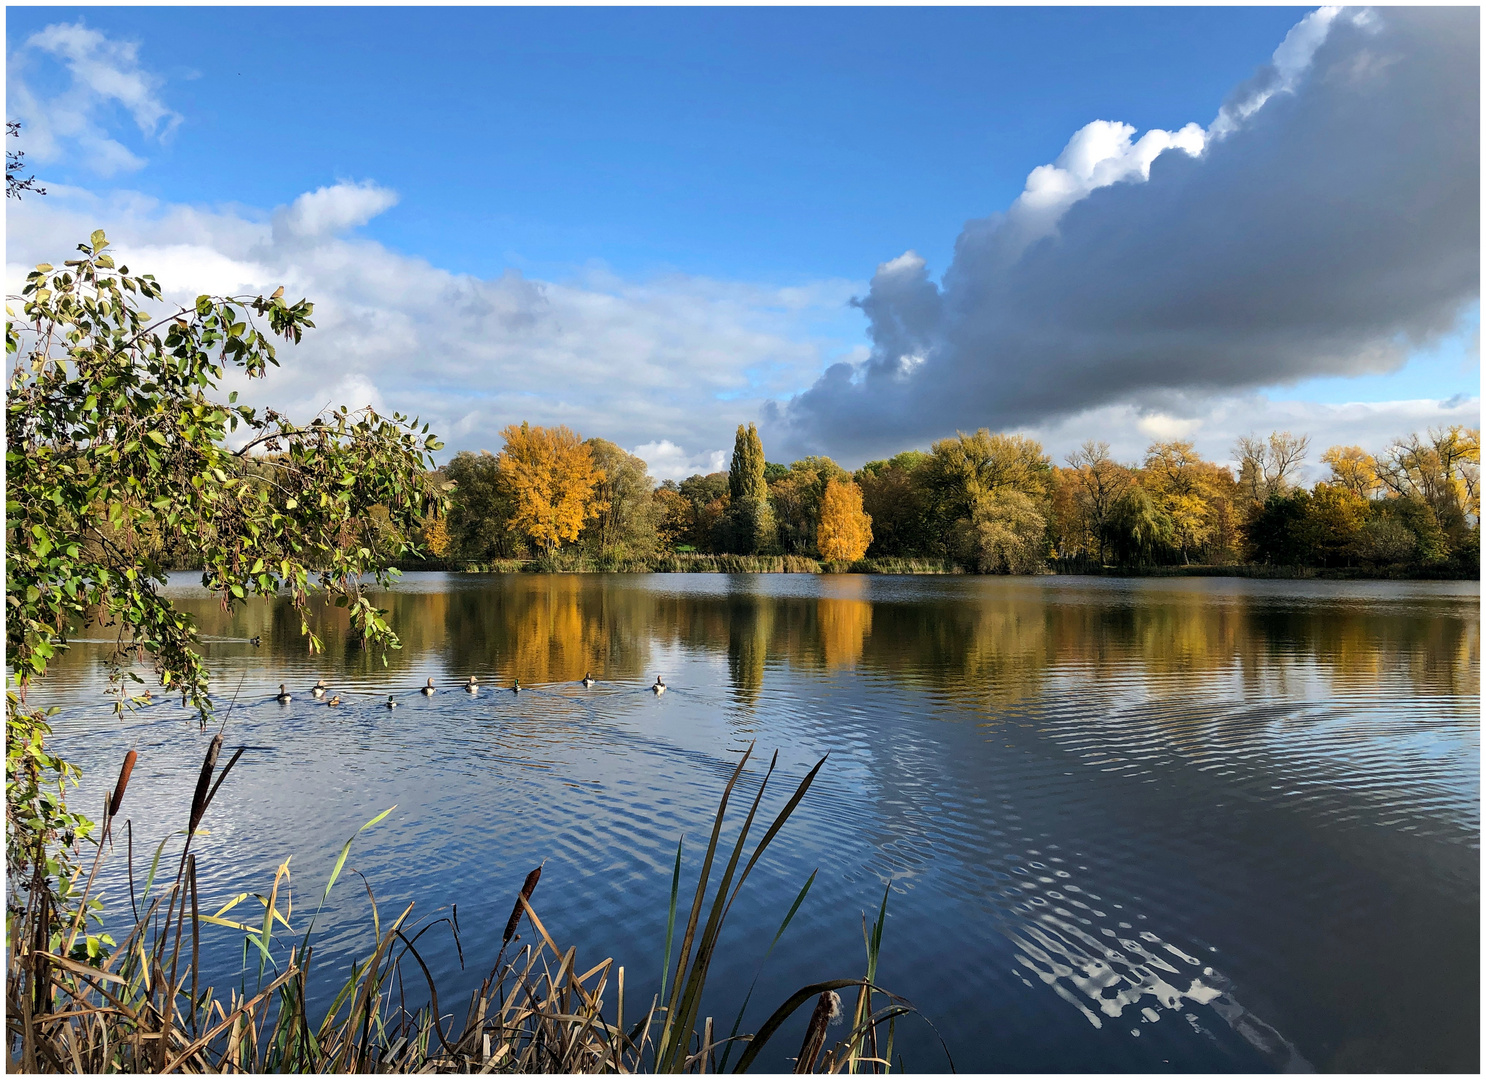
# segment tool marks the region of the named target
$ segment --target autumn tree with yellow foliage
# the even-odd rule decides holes
[[[823,560],[854,562],[864,556],[872,540],[871,517],[863,510],[862,490],[853,482],[831,479],[827,482],[821,504],[820,521],[817,531],[817,546]]]
[[[550,428],[534,427],[524,422],[519,427],[511,424],[501,431],[505,446],[497,458],[497,468],[515,503],[511,524],[530,539],[539,551],[549,555],[564,542],[577,540],[585,522],[605,510],[605,504],[593,496],[604,474],[595,464],[590,447],[572,430],[562,425]]]
[[[1363,499],[1370,497],[1377,491],[1379,485],[1377,461],[1360,446],[1337,445],[1330,447],[1320,458],[1331,470],[1330,483],[1343,488]]]

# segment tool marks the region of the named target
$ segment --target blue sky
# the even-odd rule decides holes
[[[1140,128],[1173,127],[1213,112],[1232,86],[1249,75],[1306,9],[764,9],[374,9],[10,8],[7,37],[13,43],[52,23],[80,21],[115,38],[139,40],[141,63],[165,78],[161,96],[183,119],[165,146],[152,145],[116,106],[110,129],[148,162],[130,186],[168,201],[274,206],[337,178],[372,178],[399,191],[402,203],[367,225],[367,235],[457,271],[489,276],[513,263],[534,274],[559,274],[598,258],[625,275],[677,268],[701,274],[794,282],[826,277],[864,278],[881,259],[913,247],[942,269],[961,224],[1015,199],[1030,167],[1055,157],[1070,133],[1092,118],[1120,118]],[[38,65],[36,87],[60,91],[66,76],[55,65]],[[55,170],[67,182],[90,182],[85,165]]]
[[[375,273],[335,309],[313,383],[435,416],[451,433],[451,447],[490,445],[501,423],[563,421],[665,459],[657,473],[709,465],[736,423],[809,388],[834,361],[866,362],[868,321],[849,299],[866,294],[877,266],[913,250],[936,281],[949,266],[965,223],[1008,210],[1037,166],[1056,161],[1073,135],[1094,120],[1124,121],[1139,132],[1208,124],[1310,9],[703,9],[11,8],[7,10],[8,115],[27,121],[31,165],[56,193],[9,207],[8,277],[89,219],[202,287],[225,272],[234,285],[254,268],[325,289],[347,252],[384,265],[387,281],[429,271],[430,311],[376,310]],[[1394,374],[1304,379],[1285,387],[1243,386],[1250,398],[1319,405],[1478,396],[1478,323],[1465,305],[1465,324],[1427,341],[1418,359]],[[1104,434],[1134,455],[1166,414],[1115,397],[1083,419],[1124,427]],[[420,330],[453,288],[477,297],[483,313],[472,343]],[[555,386],[521,382],[523,328],[550,315],[556,327],[523,367],[551,367]],[[253,229],[314,241],[325,267],[243,237]],[[372,323],[400,343],[400,364],[357,360]],[[1167,418],[1221,451],[1231,425],[1194,414]],[[331,224],[308,226],[296,200],[326,188]],[[264,390],[307,408],[312,394],[288,377]],[[1056,440],[1075,414],[1022,424]],[[99,71],[120,75],[127,91],[111,92]],[[635,393],[610,385],[645,372]],[[502,349],[490,345],[491,332],[514,335]]]

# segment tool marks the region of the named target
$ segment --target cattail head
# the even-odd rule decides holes
[[[108,815],[111,818],[117,815],[121,803],[134,766],[137,760],[137,751],[130,750],[124,760],[118,780],[109,804]]]
[[[841,1005],[839,996],[831,991],[825,991],[819,997],[810,1019],[800,1053],[796,1062],[795,1073],[800,1074],[809,1073],[814,1071],[816,1061],[824,1045],[827,1026],[840,1015]]]
[[[192,801],[188,829],[188,833],[194,833],[206,809],[206,802],[214,769],[223,741],[222,733],[218,733],[212,740],[204,759]]]
[[[523,912],[522,899],[529,901],[541,875],[540,865],[528,874],[504,931],[502,942],[503,948],[514,936]]]

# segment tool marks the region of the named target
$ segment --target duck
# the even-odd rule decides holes
[[[339,706],[341,702],[340,696],[337,694],[330,697],[326,704],[329,706]]]
[[[148,703],[152,700],[152,692],[149,688],[145,689],[141,695],[142,700]]]
[[[392,709],[398,706],[394,696],[389,694],[385,706],[387,709]]]
[[[519,679],[513,681],[513,685],[511,689],[513,693],[519,693],[522,688],[519,682]]]
[[[595,682],[590,673],[585,673],[585,674],[581,681],[582,685],[586,688],[591,688]]]
[[[318,698],[324,696],[328,689],[327,685],[321,677],[311,689],[312,696]]]
[[[249,639],[249,644],[256,647],[261,645],[261,636],[255,635]]]
[[[285,684],[280,683],[279,693],[275,696],[275,700],[281,704],[291,702],[291,696],[287,690]]]
[[[429,677],[425,686],[421,688],[421,693],[431,696],[437,692],[432,677]]]
[[[472,674],[464,685],[464,689],[469,693],[474,694],[478,692],[478,680]]]
[[[660,675],[657,675],[655,684],[649,688],[657,695],[663,694],[667,688],[663,682]]]

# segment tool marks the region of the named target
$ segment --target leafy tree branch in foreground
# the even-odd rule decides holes
[[[152,659],[160,685],[209,714],[209,673],[198,650],[195,623],[161,594],[170,555],[187,542],[203,579],[228,611],[250,594],[289,593],[311,651],[322,647],[306,620],[308,599],[318,591],[348,609],[352,627],[369,646],[398,648],[395,632],[363,593],[367,579],[386,584],[390,559],[419,554],[414,542],[423,521],[442,512],[447,495],[427,478],[440,442],[415,420],[340,407],[301,427],[272,409],[259,410],[213,395],[229,368],[256,380],[278,363],[275,342],[297,343],[312,324],[310,302],[289,303],[281,287],[270,296],[198,297],[191,306],[148,313],[142,305],[163,300],[159,283],[116,264],[100,229],[60,269],[43,263],[28,275],[19,301],[21,317],[7,304],[6,346],[12,367],[7,397],[6,648],[15,686],[7,701],[7,802],[10,881],[26,881],[39,844],[74,840],[87,829],[65,813],[60,786],[72,772],[43,750],[45,717],[24,711],[25,691],[80,628],[94,623],[117,635],[109,670],[123,709],[129,659]],[[56,780],[56,796],[39,771]],[[66,877],[65,854],[55,876]]]

